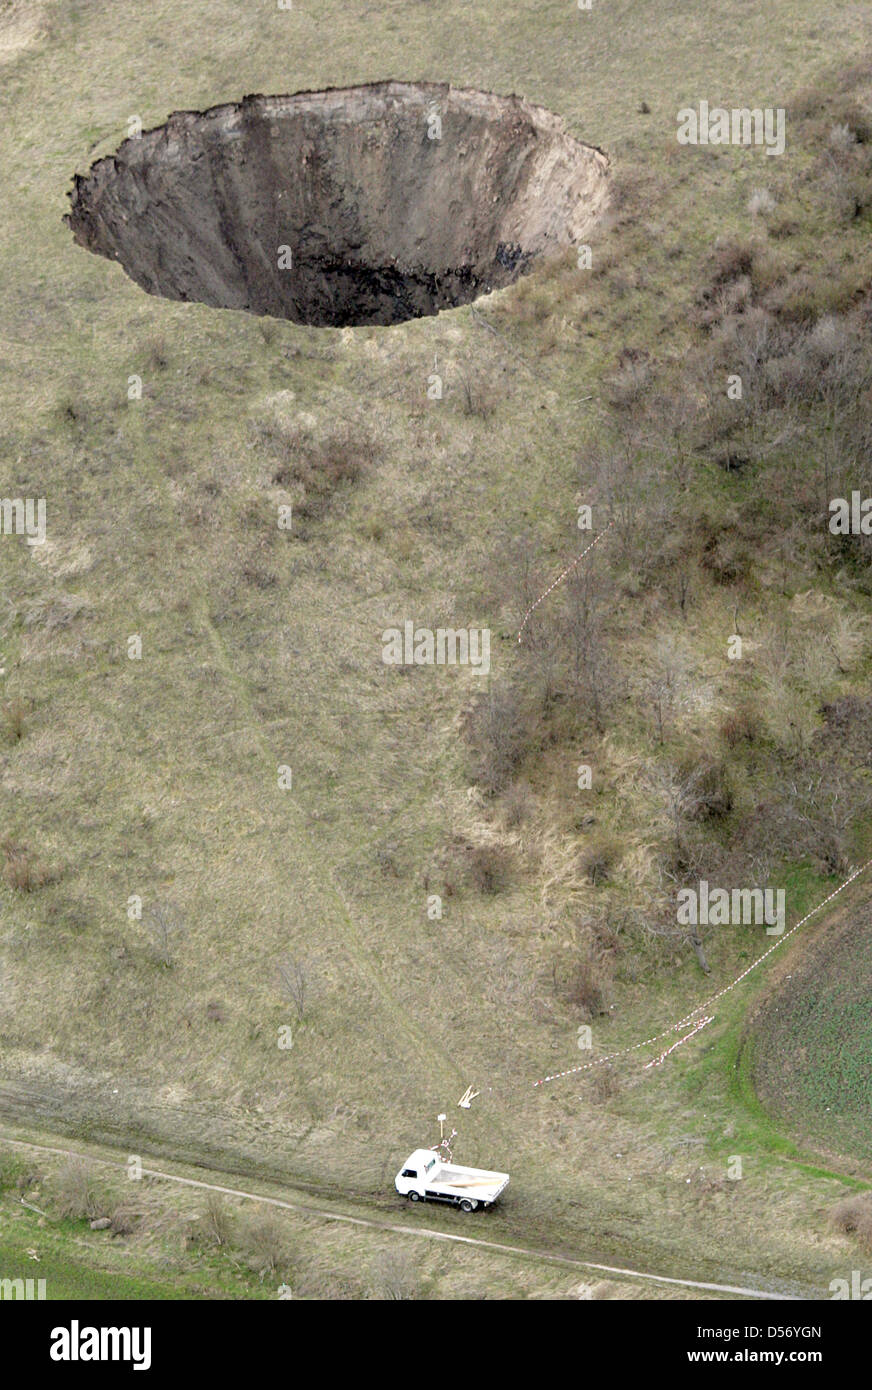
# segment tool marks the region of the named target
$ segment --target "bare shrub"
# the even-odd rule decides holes
[[[614,683],[612,654],[608,646],[606,628],[607,617],[613,598],[599,573],[589,564],[574,572],[567,584],[561,623],[561,635],[566,645],[576,709],[591,723],[598,734],[604,733],[606,715],[612,700]]]
[[[128,1202],[121,1202],[113,1211],[110,1221],[110,1231],[113,1237],[125,1237],[133,1234],[140,1228],[143,1218],[142,1212]]]
[[[284,999],[293,1005],[301,1022],[304,1018],[309,990],[309,969],[304,959],[286,954],[277,961],[276,968],[280,993]]]
[[[86,1161],[79,1158],[73,1158],[64,1163],[57,1177],[55,1186],[56,1198],[59,1213],[62,1218],[73,1220],[96,1219],[103,1215],[104,1204],[93,1167]]]
[[[52,882],[54,877],[50,869],[35,856],[26,846],[6,837],[0,844],[4,857],[2,876],[5,883],[11,890],[21,893],[32,893]]]
[[[720,736],[729,749],[734,750],[743,744],[752,745],[757,740],[760,730],[759,717],[750,706],[744,705],[730,712],[723,719],[720,726]]]
[[[4,703],[0,712],[2,719],[3,730],[8,740],[12,742],[18,742],[25,736],[27,708],[24,701],[16,698]]]
[[[522,703],[517,687],[507,682],[494,681],[485,694],[479,697],[466,723],[466,733],[474,755],[474,778],[486,793],[492,794],[502,791],[509,783],[528,748],[528,736],[524,718]]]
[[[591,843],[583,848],[579,856],[579,867],[589,883],[594,886],[599,886],[608,881],[621,856],[620,844],[611,837],[599,837]]]
[[[831,1211],[830,1218],[833,1225],[838,1231],[855,1237],[865,1253],[872,1253],[872,1198],[867,1194],[858,1194],[842,1201]]]
[[[42,1183],[44,1175],[40,1170],[29,1167],[25,1167],[15,1178],[15,1184],[16,1190],[20,1193],[24,1193]]]
[[[275,587],[278,582],[278,575],[254,563],[244,565],[240,572],[244,582],[261,591],[266,591]]]
[[[407,1251],[382,1252],[374,1259],[372,1267],[372,1284],[376,1297],[382,1300],[397,1301],[406,1301],[418,1299],[421,1293],[419,1262]]]
[[[398,847],[397,843],[393,841],[383,841],[376,846],[376,859],[383,874],[399,878],[399,870],[396,858]]]
[[[292,1257],[287,1234],[280,1218],[273,1210],[265,1209],[259,1211],[245,1222],[239,1235],[239,1244],[248,1264],[262,1279],[268,1274],[287,1273]]]
[[[592,1088],[595,1100],[601,1103],[614,1099],[620,1094],[622,1088],[619,1074],[609,1062],[595,1068],[592,1075]]]
[[[490,378],[480,375],[471,378],[467,371],[458,368],[458,375],[460,379],[464,414],[486,421],[495,413],[498,401],[498,395],[494,385]]]
[[[512,828],[518,828],[525,824],[535,812],[535,800],[530,784],[523,780],[519,780],[508,787],[505,793],[503,802],[507,827]]]
[[[380,448],[371,434],[359,425],[341,425],[323,437],[318,437],[279,418],[270,417],[253,422],[252,428],[257,445],[266,448],[277,462],[272,478],[272,484],[287,488],[294,485],[301,495],[295,503],[295,514],[303,519],[318,520],[326,514],[334,495],[342,488],[349,488],[359,480],[368,466],[379,456]]]
[[[147,359],[148,365],[152,370],[159,371],[163,370],[169,365],[169,353],[166,339],[161,336],[155,336],[149,341]]]
[[[616,409],[629,410],[640,402],[648,386],[650,377],[650,370],[645,360],[630,360],[620,367],[605,383],[605,394],[610,405]]]
[[[710,284],[717,286],[733,281],[752,272],[757,249],[752,242],[729,239],[717,245],[710,258]]]
[[[205,1208],[198,1218],[192,1223],[189,1240],[198,1247],[227,1248],[232,1242],[234,1227],[233,1218],[224,1198],[218,1192],[209,1192],[206,1197]]]
[[[808,765],[785,783],[785,798],[788,817],[798,831],[797,847],[814,856],[826,873],[842,875],[849,871],[849,831],[857,818],[869,810],[870,791],[856,784],[854,780],[829,768],[821,771],[813,765]]]
[[[468,865],[470,877],[478,892],[488,895],[494,895],[504,890],[509,882],[511,870],[511,859],[507,851],[498,845],[476,845],[469,848],[468,855]]]
[[[789,214],[785,214],[769,224],[769,236],[777,241],[787,240],[798,235],[801,229],[801,223]]]
[[[730,239],[717,244],[708,261],[704,274],[704,282],[697,296],[702,324],[710,326],[718,323],[731,308],[737,307],[735,293],[736,285],[744,284],[749,287],[758,249],[752,242]],[[747,289],[742,296],[747,297]]]
[[[747,578],[751,567],[750,555],[746,546],[733,528],[725,527],[718,532],[713,533],[704,544],[700,560],[700,564],[719,585],[729,586],[737,584]]]
[[[690,819],[701,820],[722,818],[730,813],[733,803],[733,795],[728,772],[723,762],[703,758],[680,770],[694,791],[693,804],[687,813]]]
[[[152,946],[157,962],[167,969],[171,968],[174,962],[174,944],[186,935],[186,928],[182,922],[177,906],[169,901],[155,905],[146,911],[146,925],[152,940]]]
[[[570,1003],[579,1010],[585,1019],[590,1020],[608,1012],[604,982],[596,965],[591,960],[582,960],[576,965],[571,973],[569,983],[569,993]]]
[[[864,212],[872,199],[868,155],[851,137],[852,133],[847,126],[836,126],[830,133],[830,140],[819,171],[820,185],[826,194],[830,210],[838,225],[847,226]]]
[[[768,189],[762,188],[755,188],[750,195],[747,206],[748,212],[753,219],[769,216],[774,212],[776,205],[776,199]]]

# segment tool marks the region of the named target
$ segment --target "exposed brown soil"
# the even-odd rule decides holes
[[[503,97],[441,85],[389,83],[276,97],[255,96],[200,112],[175,112],[163,126],[123,143],[116,154],[97,161],[85,177],[76,175],[68,220],[78,243],[115,260],[149,293],[320,326],[396,323],[469,302],[481,294],[509,284],[540,258],[582,239],[606,205],[608,160],[602,152],[567,135],[559,118],[516,97]]]

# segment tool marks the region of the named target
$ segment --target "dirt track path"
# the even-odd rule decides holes
[[[525,1258],[598,1274],[700,1291],[767,1301],[801,1301],[793,1296],[760,1289],[683,1279],[577,1259],[552,1252],[501,1243],[470,1236],[418,1227],[330,1210],[301,1200],[294,1201],[190,1178],[166,1170],[142,1167],[143,1175],[169,1183],[217,1193],[238,1199],[256,1202],[318,1218],[395,1234],[470,1246],[509,1256]],[[97,1157],[83,1150],[51,1146],[15,1139],[0,1131],[0,1140],[11,1147],[71,1158],[82,1158],[111,1168],[126,1169],[124,1161]]]

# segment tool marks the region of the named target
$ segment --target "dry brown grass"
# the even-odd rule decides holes
[[[9,888],[15,892],[26,894],[32,893],[54,881],[56,876],[28,847],[6,836],[0,843],[0,848],[4,856],[2,874],[3,880]]]
[[[28,710],[26,703],[18,697],[4,703],[0,709],[0,718],[2,718],[2,727],[9,742],[19,742],[24,736],[26,729],[26,721]]]
[[[72,1220],[90,1220],[104,1216],[105,1199],[100,1186],[96,1169],[85,1160],[76,1158],[65,1162],[58,1173],[55,1182],[55,1200],[60,1217]]]
[[[831,1223],[838,1231],[854,1237],[857,1241],[864,1253],[872,1253],[872,1198],[867,1194],[859,1194],[839,1203],[830,1214]]]

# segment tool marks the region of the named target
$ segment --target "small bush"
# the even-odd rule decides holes
[[[416,1300],[420,1295],[420,1278],[418,1261],[408,1252],[402,1251],[382,1252],[373,1262],[373,1286],[376,1298],[384,1300],[403,1301]]]
[[[267,446],[279,461],[272,477],[272,484],[287,488],[294,484],[302,491],[302,498],[295,503],[295,515],[302,519],[318,520],[326,514],[333,496],[342,487],[348,488],[358,481],[366,468],[378,455],[379,450],[373,438],[361,430],[345,427],[335,430],[324,438],[316,438],[302,430],[283,427],[280,422],[268,422],[255,425],[257,443]]]
[[[693,810],[689,818],[699,820],[723,818],[732,810],[733,797],[726,769],[722,762],[710,761],[703,761],[687,771],[693,791]]]
[[[495,845],[481,845],[471,847],[468,856],[469,873],[474,886],[481,894],[494,895],[504,890],[509,882],[511,866],[510,857],[504,849]]]
[[[716,247],[710,259],[710,284],[714,287],[721,287],[735,281],[744,276],[750,276],[754,267],[756,248],[751,242],[729,240]]]
[[[175,943],[186,935],[186,928],[181,920],[177,907],[171,902],[159,902],[150,907],[145,916],[145,924],[151,937],[153,955],[157,963],[167,970],[173,967]]]
[[[4,862],[2,874],[4,882],[13,891],[21,893],[31,893],[51,882],[53,877],[50,870],[25,846],[15,842],[7,837],[0,845],[4,856]]]
[[[282,997],[295,1007],[299,1021],[304,1020],[310,987],[310,972],[308,962],[304,959],[287,954],[281,957],[276,964],[277,983]]]
[[[620,857],[620,848],[612,839],[599,839],[584,848],[579,857],[579,867],[589,883],[594,886],[599,886],[608,881]]]
[[[232,1216],[223,1197],[219,1193],[211,1192],[207,1194],[204,1212],[192,1223],[189,1239],[191,1244],[201,1248],[226,1248],[232,1243],[234,1228]]]
[[[776,199],[767,188],[757,188],[752,191],[747,204],[749,214],[753,218],[770,216],[774,211],[776,206]]]
[[[721,533],[712,535],[704,545],[700,559],[701,566],[719,585],[730,586],[740,583],[748,576],[750,569],[750,559],[747,550],[737,535],[733,534],[726,527]]]
[[[169,364],[169,354],[166,339],[161,336],[156,336],[149,342],[147,354],[147,366],[154,371],[163,371]]]
[[[484,421],[488,421],[497,409],[498,397],[495,386],[489,378],[480,376],[472,378],[464,371],[459,371],[463,411],[466,416],[476,417]]]
[[[836,129],[846,129],[851,135],[850,143],[864,145],[872,143],[872,110],[851,99],[845,99],[836,103],[833,113]]]
[[[512,784],[507,790],[504,797],[504,805],[506,824],[511,828],[518,828],[527,822],[534,813],[535,809],[535,799],[530,785],[525,781],[521,780]]]
[[[19,1194],[28,1192],[42,1183],[44,1175],[37,1169],[26,1166],[19,1171],[11,1163],[4,1171],[4,1176],[0,1186],[11,1184],[14,1176],[15,1187]]]
[[[467,721],[466,732],[475,757],[473,776],[485,792],[492,794],[502,791],[509,783],[527,751],[528,739],[521,699],[516,687],[507,683],[494,683],[487,692],[478,699]]]
[[[605,396],[610,405],[615,409],[628,410],[639,403],[648,386],[650,377],[650,369],[644,360],[627,361],[605,383]]]
[[[831,1220],[836,1229],[845,1234],[855,1236],[862,1249],[867,1253],[872,1253],[872,1199],[866,1194],[860,1194],[842,1201],[831,1211]]]
[[[24,736],[26,725],[26,719],[27,709],[25,703],[19,699],[13,699],[3,705],[0,711],[4,733],[10,742],[19,742]]]
[[[241,571],[241,576],[245,583],[261,591],[266,591],[275,587],[278,582],[278,576],[274,573],[264,569],[256,564],[246,564]]]
[[[730,712],[723,720],[720,727],[720,735],[727,747],[734,750],[744,744],[751,745],[756,741],[759,731],[759,718],[749,707],[745,706]]]
[[[391,841],[384,841],[376,846],[376,858],[380,869],[383,874],[399,878],[399,871],[396,858],[398,850],[398,843]]]
[[[287,1236],[282,1222],[276,1213],[267,1209],[251,1217],[242,1228],[240,1246],[249,1266],[261,1277],[287,1271],[291,1257]]]
[[[793,217],[786,213],[769,224],[769,236],[778,241],[787,240],[797,235],[801,229],[801,224]]]
[[[56,1199],[59,1213],[62,1218],[73,1220],[94,1220],[104,1215],[104,1205],[93,1167],[86,1160],[75,1158],[64,1163],[56,1181]]]
[[[592,1088],[595,1100],[599,1102],[605,1102],[618,1096],[621,1091],[621,1083],[619,1075],[611,1064],[607,1063],[594,1069],[592,1077]]]
[[[608,1012],[606,1003],[604,983],[595,964],[588,960],[582,960],[573,973],[569,987],[571,1004],[580,1011],[585,1019],[590,1020]]]

